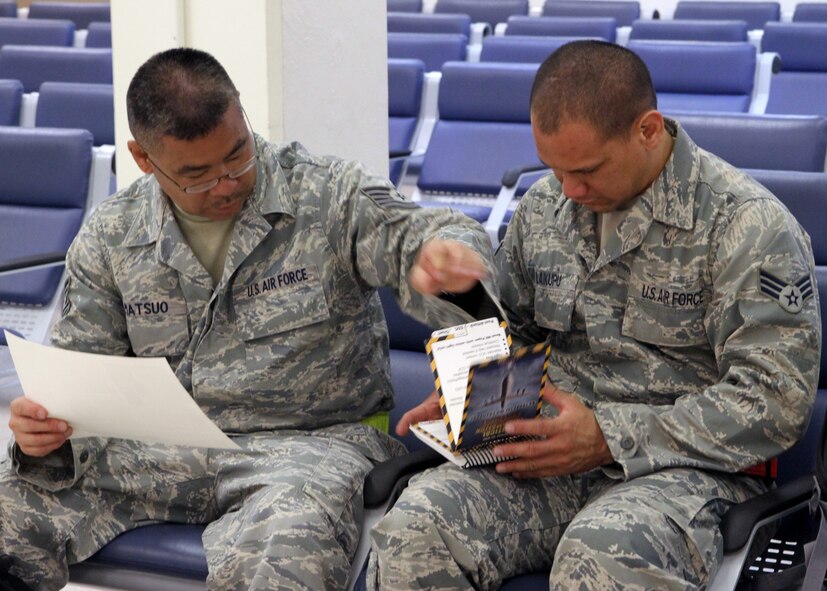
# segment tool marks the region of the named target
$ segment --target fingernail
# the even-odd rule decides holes
[[[504,429],[505,433],[509,434],[513,434],[515,430],[512,424],[511,423],[507,423],[504,425]]]
[[[39,420],[45,420],[47,417],[47,413],[43,410],[38,410],[36,414],[36,418]]]
[[[58,425],[58,429],[60,432],[64,432],[68,430],[68,424],[64,422],[59,422]]]

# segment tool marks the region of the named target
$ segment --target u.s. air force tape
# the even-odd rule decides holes
[[[813,286],[810,274],[806,275],[790,284],[763,269],[760,272],[760,291],[778,303],[782,309],[793,314],[797,314],[802,310],[804,302],[813,295]]]

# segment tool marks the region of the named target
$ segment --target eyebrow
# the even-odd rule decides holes
[[[593,172],[605,163],[605,160],[602,160],[594,164],[576,169],[567,171],[562,171],[571,174],[587,174]],[[551,166],[541,158],[540,158],[538,154],[538,160],[552,170],[559,170],[552,166]]]
[[[194,173],[202,173],[207,171],[213,166],[209,165],[184,165],[177,169],[176,173],[181,176],[190,175]],[[231,159],[234,156],[242,149],[247,142],[249,138],[242,138],[237,142],[225,157],[224,161]]]

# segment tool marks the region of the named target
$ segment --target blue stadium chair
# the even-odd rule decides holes
[[[511,15],[529,15],[529,4],[528,0],[438,0],[433,11],[437,14],[468,14],[474,23],[485,23],[493,29],[497,24],[506,22]]]
[[[734,43],[669,41],[649,41],[633,40],[626,46],[639,55],[649,69],[657,95],[659,108],[666,111],[679,110],[749,112],[752,103],[758,61],[754,47],[748,42]]]
[[[85,43],[85,47],[90,48],[112,48],[111,29],[111,23],[107,22],[93,22],[89,24]]]
[[[827,23],[827,4],[820,2],[800,2],[795,5],[792,22],[822,22]]]
[[[17,80],[0,79],[0,126],[15,126],[19,124],[20,114],[23,92],[23,84]]]
[[[617,20],[611,17],[537,17],[511,16],[508,21],[504,36],[536,36],[569,37],[583,37],[603,39],[610,42],[615,42],[617,37]]]
[[[17,9],[17,1],[0,1],[0,17],[8,17],[15,18],[18,16]]]
[[[824,172],[827,155],[827,120],[821,117],[813,116],[752,115],[721,113],[686,113],[674,112],[669,115],[677,119],[697,145],[719,156],[738,168],[814,172]]]
[[[18,79],[24,84],[24,92],[36,92],[44,81],[78,82],[112,84],[112,51],[108,49],[97,49],[8,45],[0,48],[0,78]]]
[[[68,47],[72,46],[74,40],[75,26],[70,20],[34,20],[14,18],[0,18],[0,46],[9,45],[44,45]]]
[[[530,91],[538,64],[470,63],[449,62],[443,68],[439,94],[439,118],[433,130],[423,161],[413,198],[424,206],[447,205],[461,210],[474,219],[484,223],[488,218],[496,195],[500,192],[502,175],[509,169],[527,163],[539,163],[531,131],[528,106]],[[529,184],[524,184],[520,189],[525,190]]]
[[[714,20],[745,20],[750,30],[763,29],[765,24],[772,21],[780,21],[780,2],[726,1],[680,0],[676,4],[673,19]]]
[[[387,12],[411,12],[422,13],[422,0],[387,0]]]
[[[114,109],[113,86],[109,84],[96,84],[65,82],[45,82],[40,86],[35,119],[36,127],[80,128],[89,130],[93,136],[95,146],[114,145]]]
[[[583,37],[565,37],[515,36],[494,36],[488,37],[483,40],[479,61],[484,62],[527,63],[540,64],[552,53],[565,44]]]
[[[411,151],[416,142],[418,129],[422,121],[422,100],[425,70],[423,62],[419,60],[402,60],[388,59],[389,110],[389,150],[391,154]],[[407,158],[390,161],[390,179],[395,185],[399,184],[405,173]]]
[[[468,15],[454,14],[433,14],[389,13],[387,18],[388,26],[388,32],[399,33],[427,33],[460,34],[470,39],[471,31],[471,19]]]
[[[24,258],[58,254],[62,258],[80,226],[87,209],[90,170],[92,154],[92,136],[87,130],[35,129],[16,127],[0,127],[0,263]],[[4,276],[0,281],[0,324],[17,330],[30,340],[44,341],[57,303],[62,275],[61,268],[49,268]]]
[[[793,114],[810,114],[827,116],[827,46],[827,23],[767,23],[762,40],[762,51],[779,53],[782,68],[773,78],[770,88],[766,109],[766,113]]]
[[[401,59],[420,59],[425,65],[426,71],[439,71],[444,63],[448,61],[462,61],[466,59],[468,38],[464,35],[458,34],[400,33],[392,33],[388,32],[388,58]]]
[[[749,42],[747,22],[740,20],[687,20],[637,20],[632,23],[629,40],[674,40],[697,41],[737,42]]]
[[[614,17],[618,27],[630,27],[634,21],[641,17],[640,3],[636,0],[549,0],[543,5],[542,16],[557,17]]]
[[[76,3],[68,2],[38,2],[30,4],[28,15],[29,19],[63,19],[73,21],[77,29],[87,29],[91,22],[111,22],[109,2]]]

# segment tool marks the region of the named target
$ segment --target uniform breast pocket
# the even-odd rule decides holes
[[[249,345],[272,347],[278,350],[290,349],[295,350],[306,349],[330,336],[331,332],[330,313],[319,277],[313,268],[305,267],[298,274],[291,272],[280,273],[256,281],[235,292],[233,298],[239,337]]]
[[[538,325],[553,330],[561,332],[569,332],[571,328],[572,317],[576,293],[574,289],[564,289],[535,285],[534,308],[534,318]]]
[[[704,324],[705,307],[695,307],[695,303],[702,303],[702,295],[683,292],[673,292],[682,294],[682,298],[695,298],[690,307],[670,306],[647,299],[632,296],[627,299],[626,308],[622,325],[622,334],[639,341],[660,346],[677,347],[697,346],[708,341]]]
[[[186,305],[183,300],[161,299],[154,301],[140,301],[124,303],[124,311],[131,345],[135,355],[143,357],[177,357],[185,354],[189,341],[189,334]]]

